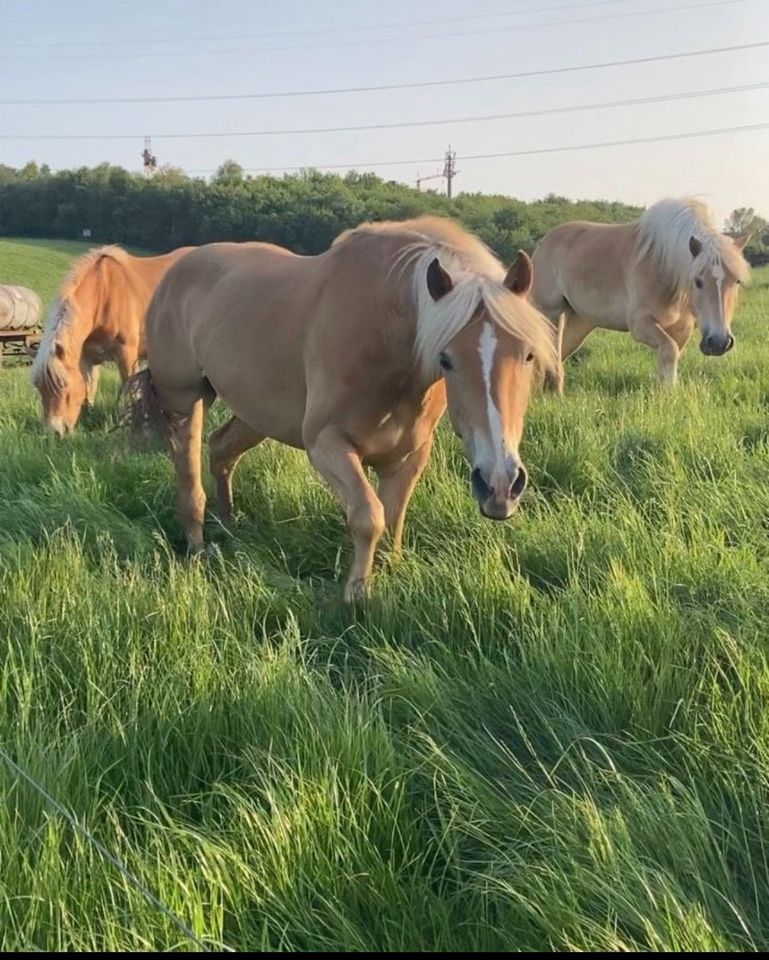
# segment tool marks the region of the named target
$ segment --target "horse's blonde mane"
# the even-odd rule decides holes
[[[705,204],[692,196],[679,199],[666,198],[650,206],[637,222],[636,264],[648,260],[658,263],[676,297],[687,296],[693,279],[702,269],[722,267],[740,281],[747,279],[750,269],[741,252],[729,237],[722,234],[715,226],[711,212]],[[690,241],[693,236],[700,242],[703,247],[696,258],[691,255]]]
[[[417,363],[425,378],[433,379],[438,375],[440,352],[474,318],[480,306],[484,306],[491,320],[502,329],[524,342],[535,355],[543,369],[557,368],[557,353],[551,324],[529,302],[504,287],[505,269],[485,244],[451,220],[433,216],[423,216],[412,220],[400,222],[367,223],[344,233],[335,241],[334,246],[350,241],[357,236],[383,234],[395,236],[403,241],[390,266],[391,271],[398,270],[403,278],[408,277],[407,295],[410,306],[415,310],[417,322],[415,346]],[[427,270],[436,257],[451,277],[455,287],[437,302],[431,297],[427,283]]]
[[[61,285],[48,313],[43,336],[31,369],[32,381],[40,387],[46,386],[54,392],[60,392],[66,386],[66,368],[57,355],[56,347],[71,334],[72,326],[81,316],[76,305],[78,289],[89,272],[106,258],[123,266],[127,265],[131,258],[127,252],[117,245],[108,245],[91,250],[76,260]],[[91,312],[95,318],[103,304],[105,293],[101,290]]]

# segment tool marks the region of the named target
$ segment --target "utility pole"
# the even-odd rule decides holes
[[[442,172],[431,175],[425,176],[418,175],[416,181],[417,190],[420,190],[422,182],[435,179],[445,179],[447,186],[447,196],[450,200],[453,194],[452,189],[453,181],[458,172],[456,169],[456,152],[449,146],[444,158],[444,166]]]
[[[447,198],[452,199],[452,186],[453,180],[457,173],[456,168],[456,152],[452,150],[450,144],[447,153],[446,151],[443,175],[447,182]]]
[[[157,166],[157,161],[155,156],[152,152],[151,137],[145,137],[144,145],[144,149],[142,153],[143,166],[143,170],[145,177],[150,178],[155,173]]]

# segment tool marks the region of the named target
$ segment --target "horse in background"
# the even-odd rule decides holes
[[[555,227],[542,238],[533,255],[534,271],[533,302],[556,326],[561,360],[570,357],[595,328],[629,332],[635,340],[657,351],[657,380],[670,386],[676,382],[678,360],[697,323],[701,333],[700,349],[708,356],[722,356],[734,346],[731,324],[737,303],[739,286],[750,274],[742,252],[750,237],[731,239],[718,231],[708,207],[695,198],[664,199],[651,206],[637,221],[616,225],[574,221]],[[547,385],[560,393],[563,388],[563,368],[546,378]]]
[[[307,451],[310,460],[342,504],[354,545],[354,557],[345,588],[347,602],[367,596],[376,546],[387,529],[395,552],[400,549],[406,507],[429,458],[437,425],[446,408],[471,464],[471,489],[484,516],[502,521],[512,515],[528,481],[518,450],[535,367],[550,368],[557,362],[551,324],[526,301],[531,285],[531,260],[522,252],[508,272],[479,240],[445,218],[425,217],[401,223],[367,224],[341,235],[325,253],[307,258],[270,244],[213,244],[199,248],[171,268],[154,294],[147,316],[148,368],[131,380],[134,422],[151,419],[165,426],[176,474],[178,512],[191,552],[202,552],[206,497],[201,478],[201,451],[205,409],[218,396],[235,415],[210,437],[210,458],[222,519],[232,518],[232,475],[243,453],[268,437]],[[365,473],[367,464],[379,475],[376,492]]]
[[[110,360],[117,363],[123,384],[137,369],[139,360],[146,355],[144,320],[147,306],[157,285],[171,265],[193,248],[183,247],[163,256],[135,257],[115,245],[92,250],[76,261],[54,300],[49,312],[43,337],[31,369],[32,380],[41,395],[45,426],[61,437],[74,431],[84,405],[94,403],[100,365]]]

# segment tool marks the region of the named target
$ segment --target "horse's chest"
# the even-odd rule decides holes
[[[356,445],[366,463],[375,464],[398,460],[406,456],[425,443],[433,433],[445,406],[441,393],[429,398],[424,402],[415,404],[405,403],[370,419],[367,427],[361,430],[356,438]]]

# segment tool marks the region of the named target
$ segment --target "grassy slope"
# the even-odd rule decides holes
[[[200,934],[240,949],[661,949],[766,948],[769,944],[767,834],[769,559],[769,347],[766,342],[769,276],[764,272],[746,298],[736,325],[738,349],[720,361],[687,351],[674,399],[654,390],[652,354],[617,335],[597,336],[570,370],[566,399],[537,398],[528,419],[524,452],[534,482],[519,516],[506,526],[484,522],[473,507],[458,446],[447,430],[409,513],[406,560],[377,577],[377,601],[356,617],[336,606],[334,580],[348,555],[340,512],[301,454],[267,444],[246,459],[235,485],[243,519],[233,539],[210,524],[225,559],[204,565],[178,559],[169,464],[159,453],[128,453],[105,405],[70,444],[52,443],[39,431],[37,406],[22,370],[0,375],[0,741]],[[184,945],[180,934],[6,770],[0,770],[0,944],[3,948],[130,949]]]
[[[52,298],[58,285],[73,259],[89,249],[89,245],[74,241],[55,241],[8,239],[0,238],[0,283],[15,283],[35,289],[46,303]]]
[[[46,303],[51,300],[61,280],[74,258],[93,248],[96,244],[77,241],[30,239],[0,238],[0,283],[14,283],[29,287],[37,291]],[[127,248],[134,254],[143,255],[148,252],[135,248]]]

